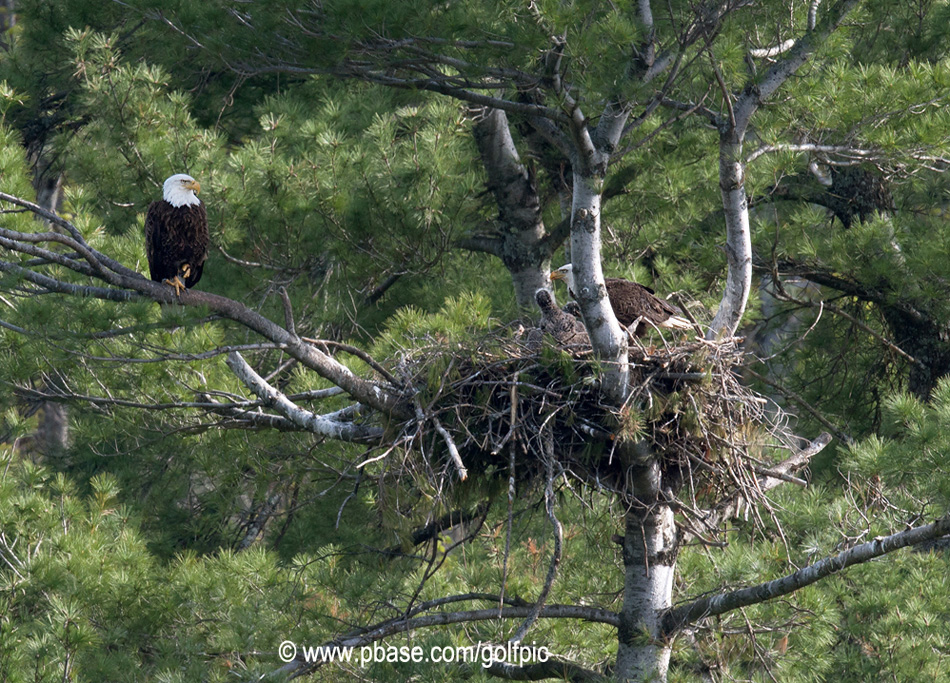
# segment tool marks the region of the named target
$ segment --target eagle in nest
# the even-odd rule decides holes
[[[586,329],[581,321],[558,308],[551,292],[546,289],[542,288],[536,291],[536,302],[541,311],[540,329],[544,332],[550,334],[560,346],[591,346]]]
[[[608,298],[615,315],[621,325],[636,337],[642,337],[646,332],[649,324],[664,328],[688,330],[693,329],[690,321],[679,315],[680,310],[665,300],[657,297],[651,289],[634,282],[618,278],[605,278],[605,284]],[[571,297],[576,298],[572,264],[567,264],[550,273],[551,280],[564,280]]]
[[[173,286],[178,297],[184,289],[193,287],[201,278],[203,267],[208,255],[209,235],[207,215],[205,207],[196,195],[200,190],[200,184],[188,174],[176,174],[165,180],[163,187],[163,199],[151,203],[147,211],[145,221],[146,251],[151,280]]]

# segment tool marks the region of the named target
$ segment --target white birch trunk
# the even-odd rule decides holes
[[[744,165],[741,157],[742,149],[741,134],[733,129],[722,134],[720,139],[719,170],[720,185],[726,225],[726,251],[728,266],[727,277],[720,305],[706,335],[708,340],[733,336],[738,327],[747,304],[752,282],[752,256],[751,235],[748,204],[744,182]]]
[[[571,241],[571,251],[575,288],[574,296],[580,307],[595,354],[607,364],[604,376],[604,391],[620,406],[627,395],[629,374],[627,354],[628,350],[626,336],[615,316],[608,299],[601,265],[601,179],[574,173]]]
[[[647,464],[633,465],[630,469],[637,494],[636,500],[626,516],[623,546],[624,577],[624,597],[618,632],[619,642],[615,680],[627,682],[666,681],[671,653],[670,641],[663,636],[662,617],[671,605],[677,547],[674,515],[669,505],[660,502],[659,489],[661,476],[657,460],[653,456]]]

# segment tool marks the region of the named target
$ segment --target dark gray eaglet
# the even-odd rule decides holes
[[[209,239],[208,221],[205,207],[195,194],[200,191],[200,184],[187,174],[176,174],[168,178],[163,184],[163,199],[150,203],[145,220],[146,251],[151,279],[174,287],[178,297],[184,289],[193,287],[201,278],[203,267],[208,255]]]
[[[618,278],[606,278],[605,282],[608,298],[615,315],[622,326],[628,329],[638,320],[635,330],[630,330],[635,337],[640,337],[645,334],[650,323],[658,327],[687,330],[692,329],[691,322],[678,314],[682,311],[665,300],[657,297],[651,289],[634,282]],[[553,280],[564,280],[572,298],[576,298],[574,278],[571,263],[552,272],[549,277]]]
[[[542,331],[551,335],[560,346],[590,346],[588,334],[582,322],[558,308],[550,291],[542,288],[536,291],[536,300],[542,315],[540,325]]]

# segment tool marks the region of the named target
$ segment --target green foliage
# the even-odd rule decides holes
[[[215,244],[200,289],[242,300],[276,321],[283,317],[277,286],[286,287],[299,334],[362,344],[387,361],[471,345],[514,315],[508,273],[489,257],[456,251],[456,242],[494,221],[465,111],[454,100],[329,77],[352,41],[434,36],[427,49],[447,45],[444,73],[467,66],[458,82],[468,85],[506,73],[534,73],[553,36],[563,36],[565,75],[593,124],[602,103],[626,98],[640,117],[661,87],[668,101],[693,101],[726,116],[719,78],[732,93],[766,74],[771,63],[748,52],[803,33],[810,3],[748,2],[708,35],[711,43],[683,54],[679,79],[639,90],[637,53],[647,33],[631,4],[578,1],[422,3],[340,0],[319,3],[319,15],[300,13],[302,2],[17,1],[18,22],[0,62],[0,191],[32,199],[32,169],[47,163],[66,176],[64,213],[94,247],[145,273],[142,216],[168,174],[185,170],[201,180]],[[0,281],[0,404],[4,442],[26,450],[39,418],[37,393],[56,387],[70,395],[70,442],[64,452],[43,458],[9,446],[0,473],[0,680],[213,680],[263,676],[279,666],[272,653],[284,637],[317,645],[349,626],[397,615],[399,606],[469,591],[497,592],[507,563],[507,595],[535,599],[553,551],[543,508],[519,490],[509,558],[504,557],[507,510],[493,509],[477,540],[447,554],[449,536],[412,549],[410,534],[453,506],[469,511],[480,493],[500,494],[507,477],[497,468],[453,494],[385,481],[396,452],[357,470],[354,465],[381,454],[358,446],[323,443],[301,434],[222,429],[223,417],[196,407],[212,398],[248,398],[215,349],[257,342],[236,325],[194,310],[36,293],[7,272]],[[758,115],[743,152],[800,142],[864,150],[826,158],[787,147],[757,157],[746,170],[757,265],[802,263],[853,289],[820,289],[844,315],[751,303],[746,317],[789,326],[771,369],[810,406],[859,440],[826,457],[809,489],[777,492],[773,511],[730,526],[725,549],[682,549],[676,598],[771,579],[861,541],[946,512],[950,382],[937,383],[926,401],[909,384],[914,362],[893,350],[922,336],[900,313],[943,329],[950,313],[946,178],[950,15],[947,2],[900,3],[867,0]],[[726,678],[787,681],[940,679],[948,643],[946,549],[888,557],[778,601],[731,614],[675,645],[671,680],[697,680],[700,667],[715,663]],[[716,308],[724,271],[716,131],[704,118],[660,107],[627,137],[606,178],[604,269],[694,301],[700,318]],[[619,610],[621,557],[609,539],[623,511],[598,492],[562,492],[558,510],[565,527],[565,555],[548,603],[598,604]],[[844,226],[821,202],[830,194],[807,168],[815,160],[855,165],[886,178],[896,208]],[[529,637],[590,666],[616,656],[616,632],[606,627],[541,621]],[[245,352],[286,393],[327,387],[274,348]],[[457,680],[459,668],[378,664],[368,670],[324,669],[327,679]],[[486,623],[391,639],[388,643],[461,644],[510,636],[510,623]],[[560,223],[562,208],[513,114],[516,143],[543,195],[541,210],[549,227]],[[658,54],[676,46],[675,27],[691,26],[696,3],[674,1],[656,11]],[[459,370],[447,353],[430,363],[418,388],[433,393]],[[541,370],[573,382],[578,369],[568,355],[546,346]],[[276,491],[286,504],[251,548],[253,521]],[[27,232],[47,229],[24,213],[3,213],[1,227]],[[318,22],[326,34],[286,37],[294,18]],[[310,59],[298,74],[272,74],[267,59],[300,60]],[[685,411],[689,427],[704,417],[674,397],[652,409]],[[629,411],[624,428],[637,436],[651,414]],[[42,270],[75,284],[89,281],[46,264]],[[945,334],[919,361],[946,355]],[[333,397],[312,407],[330,412],[348,404]],[[336,357],[361,374],[367,365],[342,353]],[[153,20],[157,10],[187,32]],[[819,429],[802,411],[800,431]],[[397,547],[416,557],[374,552]],[[566,179],[571,166],[553,151]]]

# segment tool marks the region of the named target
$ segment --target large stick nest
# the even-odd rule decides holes
[[[415,475],[443,478],[451,470],[473,477],[507,477],[513,472],[519,482],[534,480],[545,471],[541,434],[550,429],[559,472],[627,496],[625,454],[634,443],[639,451],[657,455],[668,481],[687,486],[694,504],[713,503],[739,490],[755,489],[755,468],[762,465],[764,447],[787,442],[780,412],[740,382],[737,369],[743,355],[735,340],[712,342],[696,339],[654,349],[635,342],[629,350],[631,395],[621,409],[607,403],[599,385],[602,368],[587,350],[557,348],[549,337],[540,342],[537,335],[517,336],[505,328],[469,343],[445,343],[430,337],[421,339],[396,362],[403,381],[416,389],[417,421],[404,425],[404,436],[422,456],[403,460]]]

